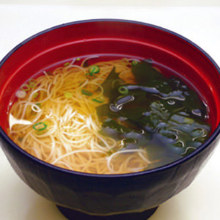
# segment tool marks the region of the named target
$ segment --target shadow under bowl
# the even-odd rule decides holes
[[[211,58],[200,48],[193,43],[181,36],[165,29],[148,24],[131,21],[111,20],[92,20],[68,23],[54,27],[39,33],[27,39],[16,47],[0,62],[0,113],[1,117],[0,126],[0,138],[3,149],[12,167],[22,180],[36,192],[58,205],[61,212],[67,216],[76,215],[71,210],[82,212],[85,220],[85,214],[101,216],[111,216],[116,214],[137,213],[144,212],[146,217],[151,215],[159,205],[186,188],[193,180],[216,145],[217,137],[220,131],[220,81],[219,68]],[[121,57],[150,58],[172,69],[180,74],[194,85],[206,102],[209,108],[210,122],[212,129],[212,133],[207,141],[191,154],[170,164],[150,170],[136,173],[112,175],[101,175],[82,173],[63,169],[44,162],[32,156],[17,146],[7,135],[8,120],[7,113],[11,96],[27,79],[43,70],[50,68],[77,57],[86,57],[92,55],[104,55]]]

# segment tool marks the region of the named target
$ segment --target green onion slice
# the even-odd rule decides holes
[[[100,69],[97,65],[93,65],[89,68],[89,72],[91,76],[94,74],[99,73]]]
[[[191,118],[189,118],[185,117],[184,120],[185,123],[190,124],[194,123],[194,120]]]
[[[137,65],[138,61],[139,60],[133,60],[132,63],[132,65]]]
[[[47,127],[46,123],[42,122],[39,122],[33,125],[33,129],[37,131],[42,131],[46,129]]]
[[[120,86],[118,90],[121,94],[128,94],[128,89],[124,86]]]
[[[68,65],[71,63],[68,62],[64,63],[64,67],[68,66]]]
[[[72,98],[73,96],[73,94],[69,92],[65,92],[64,94],[65,98]]]
[[[92,92],[91,92],[87,90],[83,89],[81,90],[82,94],[89,96],[92,96]]]
[[[29,80],[28,86],[29,88],[33,88],[36,84],[36,82],[32,80],[30,82]]]
[[[40,93],[36,92],[33,94],[33,98],[36,98],[39,94]]]
[[[86,74],[87,79],[89,76],[92,77],[94,76],[94,74],[89,72],[87,73]]]
[[[29,91],[31,87],[32,89],[36,84],[37,83],[33,80],[30,80],[27,84],[23,84],[21,87],[22,90],[25,91]]]
[[[103,103],[103,101],[99,99],[94,98],[94,99],[91,100],[98,103]]]

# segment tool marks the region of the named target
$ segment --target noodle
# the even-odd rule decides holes
[[[10,137],[23,149],[32,155],[48,163],[71,170],[89,173],[106,174],[117,174],[141,171],[146,169],[150,163],[148,159],[146,150],[141,148],[133,149],[123,149],[121,142],[111,137],[105,136],[100,133],[102,126],[97,114],[96,107],[109,102],[108,98],[104,96],[104,92],[102,84],[108,76],[114,66],[122,79],[127,83],[133,83],[134,79],[130,66],[130,61],[127,59],[99,62],[95,64],[99,68],[99,72],[92,76],[88,75],[90,66],[84,68],[84,64],[88,61],[88,57],[82,61],[81,65],[75,65],[76,58],[70,64],[57,68],[51,73],[45,71],[39,76],[30,80],[25,84],[26,96],[22,97],[16,99],[10,110],[9,121],[10,128],[9,133]],[[19,89],[22,91],[23,86]],[[95,56],[90,58],[96,58]]]

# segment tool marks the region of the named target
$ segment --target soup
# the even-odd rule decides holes
[[[208,123],[208,110],[206,104],[195,91],[191,85],[185,83],[178,74],[166,67],[151,60],[138,60],[126,58],[114,59],[103,57],[103,61],[94,62],[95,58],[89,57],[83,59],[77,58],[49,71],[44,71],[31,78],[21,86],[13,97],[9,111],[9,126],[8,133],[12,140],[23,149],[32,155],[46,162],[63,168],[81,172],[101,174],[118,174],[142,171],[167,164],[186,156],[198,148],[209,137],[210,127]]]

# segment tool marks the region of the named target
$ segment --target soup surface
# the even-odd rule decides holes
[[[154,168],[174,161],[189,154],[199,147],[208,137],[211,128],[207,122],[208,116],[206,104],[200,99],[199,95],[174,72],[168,68],[151,60],[138,60],[126,58],[110,59],[104,59],[100,62],[95,62],[96,58],[88,57],[75,59],[51,70],[45,71],[34,76],[22,85],[13,97],[9,109],[9,126],[8,133],[13,141],[30,154],[44,161],[60,167],[76,171],[100,174],[116,174],[136,172]]]

